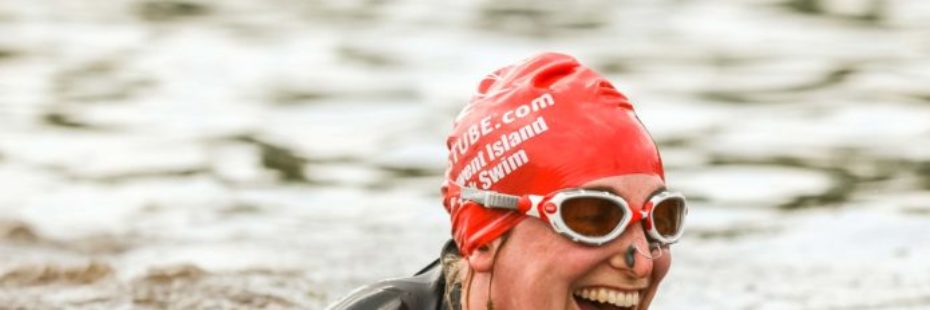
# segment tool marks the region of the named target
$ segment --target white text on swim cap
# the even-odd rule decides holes
[[[529,159],[524,149],[518,147],[525,142],[549,130],[544,117],[540,115],[532,122],[518,129],[503,133],[497,141],[486,144],[484,150],[479,150],[457,176],[456,182],[460,184],[466,184],[475,188],[475,182],[465,182],[477,174],[482,188],[487,189],[528,162]],[[488,163],[496,160],[500,161],[491,168],[484,170]],[[512,150],[517,150],[508,156],[503,156]]]
[[[525,141],[535,136],[548,130],[548,127],[542,115],[531,123],[513,132],[502,134],[497,141],[491,143],[485,144],[485,147],[489,160],[494,160],[510,150],[511,149],[516,147]]]
[[[524,149],[520,149],[519,151],[501,160],[500,163],[489,169],[479,173],[479,180],[483,189],[489,189],[494,184],[530,161]]]
[[[460,157],[465,155],[472,146],[481,138],[488,135],[505,124],[510,124],[517,120],[528,116],[532,112],[536,112],[555,105],[555,100],[551,94],[545,93],[527,103],[503,112],[499,120],[495,120],[495,115],[490,115],[483,118],[477,123],[473,124],[467,128],[463,134],[458,137],[450,147],[451,162],[453,165],[459,161]]]

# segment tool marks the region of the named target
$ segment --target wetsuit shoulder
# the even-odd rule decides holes
[[[380,281],[360,288],[354,291],[337,303],[328,309],[334,310],[397,310],[442,309],[442,304],[445,284],[440,265],[438,259],[412,277]]]

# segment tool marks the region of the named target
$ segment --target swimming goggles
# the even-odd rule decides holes
[[[683,233],[685,219],[688,212],[685,197],[680,193],[661,190],[651,195],[646,204],[636,213],[623,198],[606,191],[587,189],[572,189],[555,192],[546,196],[532,195],[517,196],[462,186],[459,198],[477,203],[487,208],[513,210],[542,220],[549,223],[555,231],[576,242],[593,246],[599,246],[615,239],[631,224],[642,221],[651,243],[663,246],[676,243]]]

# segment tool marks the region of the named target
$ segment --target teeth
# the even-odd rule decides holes
[[[638,305],[640,300],[638,291],[626,292],[605,288],[584,288],[575,291],[573,294],[581,298],[601,303],[609,303],[619,307],[629,307]]]

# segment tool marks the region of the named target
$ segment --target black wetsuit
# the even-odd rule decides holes
[[[442,310],[459,310],[458,304],[460,289],[458,285],[450,292],[450,299],[454,301],[451,309],[445,299],[445,278],[443,274],[440,259],[450,254],[459,255],[455,243],[450,240],[444,245],[440,258],[436,260],[418,272],[413,277],[381,281],[357,289],[329,308],[331,310]]]

